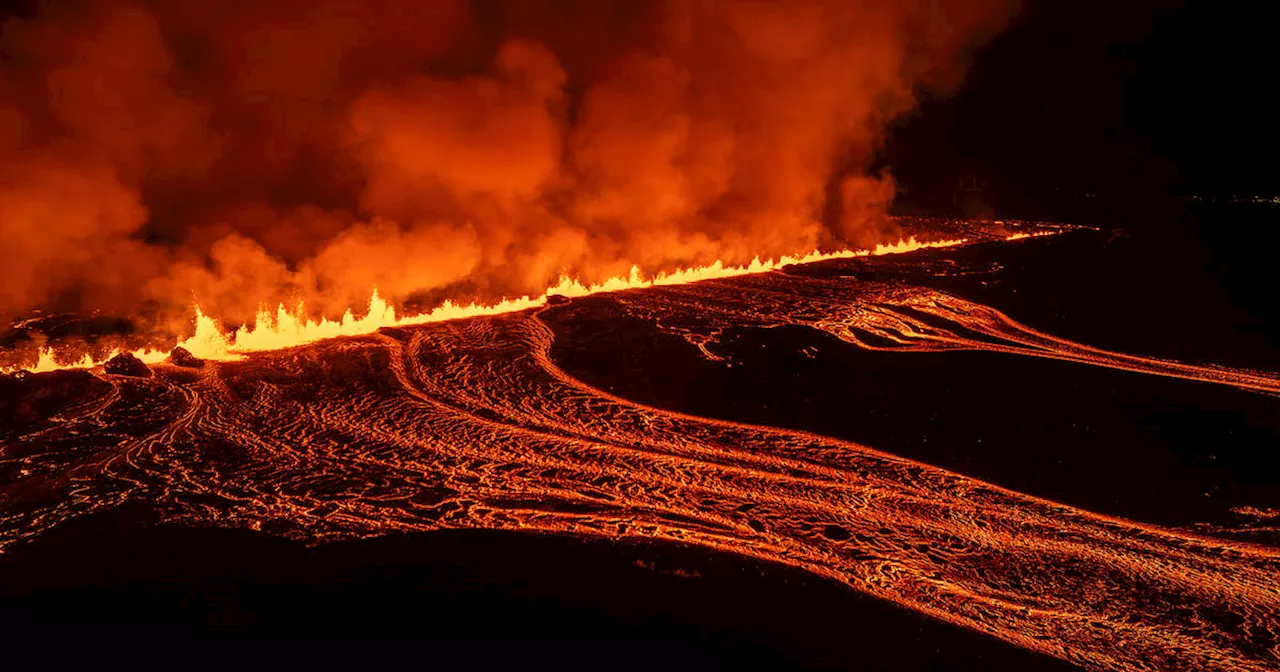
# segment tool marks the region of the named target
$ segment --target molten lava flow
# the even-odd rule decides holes
[[[882,285],[875,288],[887,295],[881,301],[866,301],[867,286],[844,279],[827,280],[779,273],[775,276],[742,278],[732,285],[712,283],[696,287],[672,287],[653,290],[657,295],[619,295],[615,300],[632,314],[685,339],[713,358],[708,348],[720,334],[730,329],[802,325],[821,330],[865,350],[903,352],[987,351],[1068,361],[1119,370],[1226,385],[1247,390],[1280,395],[1280,379],[1273,373],[1223,367],[1191,365],[1162,359],[1112,352],[1056,337],[1023,325],[998,310],[926,288]],[[749,297],[743,295],[743,288],[752,290]],[[954,325],[949,330],[938,323]]]
[[[950,247],[967,243],[965,239],[921,241],[912,236],[889,244],[878,244],[871,250],[817,252],[765,261],[755,259],[746,266],[726,266],[721,260],[708,265],[661,273],[647,279],[635,265],[628,276],[614,277],[597,284],[585,284],[566,276],[540,296],[505,299],[492,304],[456,304],[449,300],[429,312],[401,317],[374,289],[363,317],[356,318],[350,308],[339,321],[308,319],[301,304],[291,311],[282,304],[275,311],[259,310],[252,328],[245,324],[233,332],[226,332],[217,320],[195,307],[195,333],[177,344],[198,358],[227,361],[238,359],[244,353],[278,350],[336,337],[366,335],[384,327],[407,326],[520,311],[544,305],[548,296],[579,297],[594,294],[646,287],[682,284],[768,272],[788,265],[803,264],[832,259],[904,253],[922,249]],[[66,363],[57,361],[53,348],[41,348],[37,365],[24,370],[35,373],[99,366],[116,354],[114,350],[98,361],[86,354],[77,361]],[[146,364],[163,362],[169,353],[151,349],[138,349],[131,352]],[[1023,238],[1030,234],[1016,234],[1008,239]]]
[[[796,566],[909,608],[1098,670],[1187,669],[1228,672],[1274,669],[1280,661],[1280,550],[1106,516],[1020,493],[854,443],[803,432],[694,417],[628,401],[574,379],[550,358],[554,334],[541,317],[546,309],[404,328],[191,370],[160,366],[151,378],[84,376],[85,395],[8,443],[4,465],[15,476],[0,499],[0,546],[40,535],[64,522],[132,500],[150,503],[170,522],[268,529],[310,542],[445,528],[489,528],[677,541]],[[993,310],[930,290],[897,284],[772,273],[614,294],[609,299],[634,317],[703,345],[724,330],[803,326],[837,335],[851,346],[911,351],[982,349],[1197,380],[1271,393],[1280,392],[1280,378],[1273,374],[1187,365],[1108,352],[1039,333]],[[274,334],[293,328],[286,316],[276,315]]]

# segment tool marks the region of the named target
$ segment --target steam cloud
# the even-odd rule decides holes
[[[158,324],[181,324],[194,302],[230,322],[248,320],[261,302],[306,300],[315,311],[331,314],[366,301],[373,285],[396,301],[433,301],[447,296],[490,298],[541,290],[565,271],[588,280],[623,273],[633,264],[655,270],[725,259],[736,262],[845,243],[862,244],[884,237],[882,214],[894,191],[890,177],[865,173],[888,120],[910,110],[921,87],[943,90],[958,83],[966,48],[1004,23],[1012,10],[1007,0],[727,0],[503,2],[359,0],[138,2],[49,2],[35,18],[6,21],[0,44],[0,314],[39,308],[103,309]]]

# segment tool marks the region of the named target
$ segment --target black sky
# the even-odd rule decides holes
[[[1277,10],[1242,2],[1128,0],[1124,2],[1029,2],[1010,28],[978,50],[964,85],[953,97],[926,101],[915,115],[896,124],[884,156],[912,200],[927,201],[948,197],[960,176],[971,174],[991,184],[992,199],[1018,206],[1042,206],[1056,198],[1086,195],[1139,202],[1176,195],[1280,195],[1280,137],[1275,128],[1280,111],[1275,99],[1277,55]]]

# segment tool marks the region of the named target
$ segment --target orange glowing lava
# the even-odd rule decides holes
[[[1280,662],[1280,549],[1100,514],[1026,494],[856,443],[802,431],[697,417],[625,399],[576,378],[553,360],[549,308],[381,332],[202,368],[157,367],[151,377],[79,375],[24,389],[73,395],[54,416],[40,419],[4,447],[14,481],[0,489],[0,548],[130,500],[158,507],[166,522],[270,530],[310,543],[449,528],[481,528],[679,542],[795,566],[896,604],[1097,670],[1271,670]],[[1184,364],[1102,350],[1039,332],[995,310],[929,289],[896,283],[761,272],[734,279],[661,286],[607,297],[614,308],[703,349],[728,330],[808,327],[836,336],[851,347],[919,352],[983,350],[1219,384],[1271,395],[1280,393],[1280,375]],[[263,333],[310,337],[285,311]],[[248,330],[234,337],[245,347],[273,344]],[[408,319],[442,320],[474,308],[463,307]],[[381,308],[373,318],[409,324]],[[354,317],[329,329],[359,329]]]
[[[648,276],[634,265],[628,275],[610,278],[602,282],[585,284],[577,279],[565,276],[538,296],[509,298],[490,304],[457,304],[448,300],[428,312],[402,316],[374,289],[363,316],[357,318],[351,308],[338,320],[308,318],[301,303],[291,310],[280,304],[275,311],[263,309],[258,312],[252,327],[245,325],[231,331],[224,329],[220,321],[204,313],[197,304],[194,308],[194,333],[176,344],[200,359],[232,361],[247,353],[284,349],[336,337],[367,335],[384,327],[416,325],[520,311],[544,305],[549,296],[575,297],[646,287],[682,284],[768,272],[790,265],[835,259],[905,253],[923,249],[949,247],[966,244],[966,238],[922,241],[911,235],[894,243],[878,244],[871,250],[817,251],[762,261],[758,258],[743,266],[727,265],[718,260],[711,264]],[[34,373],[71,369],[85,369],[100,366],[119,352],[114,350],[97,360],[87,354],[74,361],[58,361],[53,347],[40,348],[38,361],[32,366],[4,370],[0,372],[23,370]],[[147,365],[161,363],[169,356],[167,351],[146,348],[130,352]],[[1024,238],[1033,234],[1020,233],[1009,236],[1008,240]]]

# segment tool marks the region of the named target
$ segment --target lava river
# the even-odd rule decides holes
[[[154,502],[173,523],[261,528],[311,542],[445,528],[496,528],[619,538],[644,537],[697,545],[797,566],[915,610],[1092,668],[1134,670],[1263,670],[1280,666],[1280,549],[1107,517],[1009,490],[857,444],[803,432],[693,417],[628,401],[585,384],[562,370],[550,356],[554,335],[542,318],[554,305],[523,312],[383,331],[189,369],[157,365],[149,379],[60,371],[80,392],[56,414],[32,420],[6,438],[0,473],[0,544],[32,538],[70,519],[136,499]],[[853,347],[918,351],[977,349],[1197,380],[1268,394],[1280,393],[1280,378],[1266,373],[1188,365],[1108,352],[1034,331],[993,309],[920,287],[776,273],[624,292],[602,297],[705,350],[724,329],[803,325],[835,335]]]

